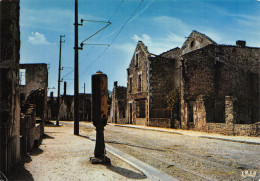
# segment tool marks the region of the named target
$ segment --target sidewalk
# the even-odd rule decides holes
[[[111,165],[94,165],[90,163],[89,158],[93,156],[95,144],[94,142],[82,136],[77,136],[73,135],[73,128],[64,125],[60,127],[45,127],[45,133],[46,135],[42,143],[39,148],[33,150],[28,157],[24,158],[21,163],[12,174],[9,180],[35,180],[39,181],[60,180],[98,180],[102,181],[111,180],[111,181],[118,180],[151,180],[140,171],[108,152],[107,155],[111,160]]]
[[[175,134],[179,134],[183,135],[192,136],[209,139],[215,139],[224,141],[237,142],[241,143],[250,144],[260,145],[260,137],[256,137],[240,136],[229,136],[213,133],[208,133],[196,131],[189,130],[185,130],[168,128],[152,127],[137,125],[124,124],[120,124],[108,123],[111,125],[125,127],[138,129],[151,130],[156,131],[167,132]]]

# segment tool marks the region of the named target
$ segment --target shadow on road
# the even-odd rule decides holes
[[[130,179],[146,179],[147,177],[146,175],[136,172],[123,168],[119,167],[116,167],[112,165],[106,165],[107,169],[108,169],[127,178]]]
[[[34,180],[31,173],[26,169],[24,165],[26,164],[24,163],[28,163],[32,161],[31,157],[28,155],[26,156],[24,156],[21,160],[21,161],[15,168],[11,173],[8,179],[8,180],[12,181],[21,180],[32,181]]]
[[[32,174],[25,168],[25,164],[28,163],[30,163],[32,160],[31,156],[37,156],[43,153],[43,150],[38,147],[40,145],[36,146],[35,144],[35,148],[34,148],[30,151],[29,155],[26,155],[21,158],[21,162],[18,164],[16,166],[9,176],[8,180],[15,180],[13,181],[21,180],[32,181],[34,180]],[[42,138],[43,139],[55,139],[55,138],[50,136],[46,134],[44,134]]]
[[[37,156],[43,153],[43,150],[39,148],[34,148],[30,153],[31,156]]]

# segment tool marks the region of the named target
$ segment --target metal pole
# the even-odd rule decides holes
[[[74,110],[74,135],[79,135],[79,127],[78,110],[78,85],[79,81],[78,66],[78,0],[75,0],[75,34],[75,48],[74,46],[75,51],[75,55],[74,60],[75,60],[74,69],[75,67],[74,76]]]
[[[84,84],[84,90],[83,103],[83,119],[85,122],[85,82]]]
[[[56,123],[56,126],[59,126],[60,108],[60,84],[61,80],[60,82],[61,72],[61,44],[63,43],[62,41],[62,37],[65,37],[65,34],[64,36],[60,35],[60,47],[59,58],[59,62],[58,77],[58,95],[57,99],[58,105],[58,111]]]

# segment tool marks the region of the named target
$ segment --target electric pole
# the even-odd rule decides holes
[[[62,43],[65,43],[65,41],[62,41],[62,37],[65,37],[65,35],[61,36],[63,35],[60,35],[60,47],[59,58],[59,62],[58,77],[58,96],[57,100],[58,104],[58,113],[56,122],[56,126],[59,126],[60,108],[60,85],[61,79],[60,81],[61,73],[61,69],[62,71],[61,66],[61,47]]]
[[[84,84],[84,90],[83,103],[83,119],[85,122],[85,82]]]
[[[74,50],[75,48],[74,63],[74,97],[74,135],[79,135],[79,127],[78,110],[79,112],[78,106],[79,108],[78,99],[78,86],[79,82],[78,65],[78,24],[78,0],[75,0],[75,34],[75,45]]]

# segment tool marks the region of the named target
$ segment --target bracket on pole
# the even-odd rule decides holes
[[[88,45],[83,43],[99,33],[100,32],[106,28],[110,25],[111,25],[111,23],[109,20],[108,22],[104,21],[87,20],[85,20],[81,19],[81,24],[82,26],[84,21],[89,22],[104,23],[108,24],[102,28],[95,33],[90,36],[83,41],[81,43],[79,48],[77,49],[82,50],[83,50],[83,46],[86,45]],[[95,45],[104,46],[109,46],[111,45],[101,44],[97,44]],[[94,45],[96,44],[91,44]]]

